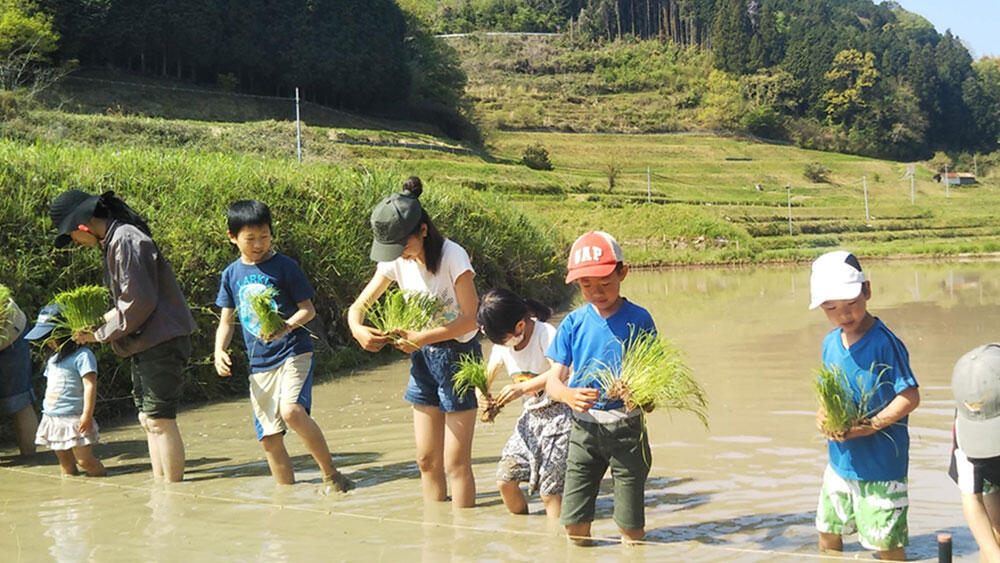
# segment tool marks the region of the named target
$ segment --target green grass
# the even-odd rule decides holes
[[[219,321],[214,304],[221,271],[239,255],[225,237],[225,213],[229,204],[250,194],[270,205],[274,219],[274,248],[299,262],[316,292],[313,301],[319,318],[312,332],[317,338],[317,367],[321,373],[331,373],[366,356],[349,336],[343,316],[376,269],[368,254],[372,236],[368,219],[373,206],[386,195],[398,190],[408,170],[370,163],[366,165],[312,161],[299,165],[290,159],[237,151],[227,153],[180,147],[136,148],[129,143],[91,144],[83,138],[56,143],[0,139],[0,245],[0,282],[8,286],[24,311],[38,311],[59,289],[97,282],[103,275],[100,250],[73,245],[63,251],[53,248],[54,230],[48,215],[48,205],[57,194],[71,186],[93,193],[112,190],[148,219],[157,245],[169,260],[197,322],[191,369],[185,372],[184,401],[199,401],[245,393],[245,380],[215,377],[212,365],[212,335]],[[546,302],[559,303],[567,297],[567,287],[562,283],[563,241],[544,224],[524,214],[499,194],[480,192],[440,181],[426,185],[421,201],[443,234],[461,244],[471,255],[478,291],[502,286]],[[99,415],[112,416],[130,403],[109,399],[128,396],[132,386],[126,371],[115,369],[116,359],[98,349],[103,375],[99,396]],[[88,121],[97,129],[131,118],[98,116],[69,116]],[[235,373],[247,372],[245,352],[234,352]],[[136,140],[149,133],[143,127],[155,120],[138,120]],[[188,128],[191,123],[173,122],[170,127]],[[201,131],[202,124],[193,124],[190,131]]]

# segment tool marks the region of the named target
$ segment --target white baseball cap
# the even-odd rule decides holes
[[[811,301],[809,309],[815,309],[825,302],[831,300],[853,299],[861,293],[862,285],[866,280],[858,259],[850,252],[840,250],[826,253],[822,255],[813,262],[810,281],[811,295]]]

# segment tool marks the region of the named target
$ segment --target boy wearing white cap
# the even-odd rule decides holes
[[[962,506],[966,521],[980,549],[981,561],[1000,562],[1000,494],[1000,432],[1000,344],[992,343],[979,346],[961,357],[953,369],[952,387],[957,409],[949,474],[961,491]]]
[[[816,520],[820,550],[843,551],[842,535],[858,530],[860,544],[867,548],[878,551],[881,559],[904,560],[908,540],[907,517],[908,506],[907,483],[909,436],[906,416],[920,404],[917,383],[910,367],[907,349],[882,321],[867,312],[867,302],[871,296],[871,288],[856,257],[847,251],[833,251],[820,256],[812,265],[810,309],[821,308],[835,328],[823,339],[823,365],[844,371],[856,402],[863,396],[869,396],[869,420],[841,433],[827,434],[829,457],[818,504]],[[821,407],[816,416],[820,429],[826,414]]]

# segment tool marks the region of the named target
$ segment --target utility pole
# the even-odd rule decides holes
[[[789,235],[793,236],[792,218],[791,195],[791,191],[790,185],[786,185],[786,188],[788,200],[788,213],[789,231]]]
[[[915,205],[915,190],[914,185],[915,183],[914,178],[911,174],[910,180],[911,188],[911,205]]]
[[[948,166],[949,165],[945,164],[944,169],[944,174],[942,177],[946,187],[946,198],[950,198],[950,184],[948,178]]]
[[[651,171],[649,166],[647,166],[647,203],[651,203]]]
[[[299,90],[297,86],[295,89],[296,122],[297,159],[300,165],[302,161],[301,146],[300,103]]]
[[[866,176],[863,176],[864,201],[865,205],[865,214],[866,220],[870,220],[867,185],[866,180]]]

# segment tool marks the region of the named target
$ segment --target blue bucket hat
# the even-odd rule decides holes
[[[55,327],[60,326],[61,307],[55,303],[44,306],[40,311],[34,326],[24,337],[26,340],[35,341],[43,339],[49,336]]]

